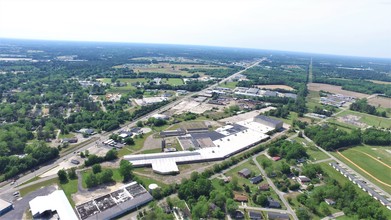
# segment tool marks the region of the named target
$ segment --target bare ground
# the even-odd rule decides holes
[[[309,83],[308,85],[308,89],[312,91],[319,91],[321,90],[336,94],[340,94],[357,98],[365,98],[371,95],[360,93],[351,91],[343,90],[341,86],[337,86],[333,85],[318,83]]]
[[[386,108],[391,108],[391,100],[390,98],[375,96],[377,97],[370,98],[368,101],[369,104],[374,106],[376,107],[380,106]]]
[[[258,88],[263,89],[282,89],[290,91],[291,91],[295,90],[291,87],[286,85],[257,85]]]

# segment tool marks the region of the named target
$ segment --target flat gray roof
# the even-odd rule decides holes
[[[274,119],[263,115],[259,115],[254,118],[256,118],[272,123],[276,125],[282,122],[281,120]]]

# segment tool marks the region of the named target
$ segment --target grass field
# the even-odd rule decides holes
[[[274,118],[280,120],[281,120],[285,123],[291,125],[293,124],[293,120],[298,119],[298,113],[294,112],[290,112],[289,116],[286,118],[278,118],[273,116],[269,116],[269,117]]]
[[[33,185],[23,188],[19,190],[21,197],[25,196],[26,195],[31,192],[35,191],[43,187],[49,186],[51,185],[58,184],[58,180],[57,178],[53,178]]]
[[[321,160],[329,158],[330,157],[316,147],[315,148],[314,144],[309,142],[303,138],[296,137],[296,138],[292,139],[299,143],[303,145],[304,146],[306,150],[308,155],[310,156],[310,160],[315,161]]]
[[[391,185],[391,167],[390,169],[391,164],[390,153],[385,151],[386,149],[383,149],[383,147],[377,147],[362,146],[358,147],[351,148],[339,152],[344,156],[373,176],[378,179],[378,180],[375,179],[361,170],[353,164],[344,158],[336,152],[333,153],[333,155],[342,161],[347,164],[353,169],[386,191],[391,193],[391,187],[385,185],[378,181],[379,180],[383,182],[387,184]],[[379,157],[381,162],[376,159]],[[389,146],[387,149],[389,150],[391,149]],[[384,164],[380,163],[383,162]]]
[[[182,79],[180,78],[169,78],[168,81],[165,79],[162,80],[162,84],[168,84],[174,86],[182,85],[184,84]]]
[[[121,182],[123,181],[123,177],[120,174],[118,169],[110,169],[113,171],[113,175],[112,179],[116,182]],[[88,169],[90,170],[86,170],[81,172],[83,181],[82,182],[83,187],[86,188],[87,188],[87,186],[85,182],[87,175],[90,175],[88,174],[92,173],[92,169]],[[102,168],[102,173],[105,170],[107,170],[107,168]],[[77,191],[77,188],[76,189]]]
[[[237,82],[229,82],[225,83],[219,84],[220,87],[226,88],[235,89],[237,84],[239,83]]]
[[[135,73],[144,72],[153,72],[162,73],[175,74],[185,76],[187,77],[192,75],[196,73],[202,76],[205,74],[202,72],[189,73],[186,69],[190,69],[188,70],[195,69],[225,69],[228,67],[212,65],[198,64],[172,64],[164,62],[160,62],[162,63],[155,64],[151,64],[147,65],[144,67],[138,67],[133,69]]]
[[[319,102],[320,100],[320,96],[318,91],[309,91],[309,92],[306,99],[306,104],[309,110],[312,111],[315,109],[315,106],[321,107],[322,106]]]
[[[353,111],[350,110],[346,110],[337,116],[338,117],[340,117],[348,115],[355,115],[361,117],[359,121],[366,124],[370,126],[373,126],[387,128],[391,128],[391,119],[389,118],[384,118],[367,114]]]

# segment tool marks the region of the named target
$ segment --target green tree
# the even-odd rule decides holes
[[[104,170],[100,173],[99,178],[99,183],[101,184],[106,183],[113,182],[113,178],[112,180],[113,175],[113,171],[111,169],[107,169],[105,170]]]
[[[67,174],[65,170],[62,169],[58,171],[57,174],[60,182],[62,183],[66,183],[68,180]]]
[[[114,160],[118,158],[118,152],[116,150],[112,149],[108,151],[105,156],[105,160],[108,161]]]
[[[101,165],[99,164],[95,164],[92,166],[92,170],[94,174],[100,173],[102,170]]]
[[[123,178],[123,182],[126,182],[130,180],[132,176],[132,172],[133,168],[132,164],[129,161],[125,160],[121,160],[120,163],[119,172],[120,174]]]
[[[85,181],[85,182],[87,186],[87,188],[91,188],[97,186],[99,183],[98,179],[96,175],[92,173],[90,173],[86,176]]]
[[[74,168],[69,169],[67,173],[70,180],[71,178],[72,180],[75,179],[77,179],[76,168],[72,167]]]
[[[136,124],[136,126],[141,128],[142,126],[143,128],[143,122],[142,121],[138,121]]]

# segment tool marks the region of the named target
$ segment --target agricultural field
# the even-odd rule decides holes
[[[391,85],[391,82],[384,81],[374,80],[367,80],[374,83],[379,84]]]
[[[337,86],[328,84],[318,83],[309,83],[308,86],[308,90],[313,91],[321,91],[321,90],[336,94],[340,94],[357,98],[365,98],[369,96],[368,94],[361,93],[345,90],[343,90],[341,86]]]
[[[315,106],[321,107],[323,105],[318,102],[320,102],[320,98],[319,91],[309,91],[309,92],[306,98],[306,105],[310,111],[313,111],[315,108]]]
[[[133,69],[134,73],[147,72],[164,73],[180,75],[187,77],[188,77],[194,74],[199,74],[200,76],[204,76],[203,72],[199,72],[189,73],[188,69],[189,70],[196,69],[225,69],[228,67],[214,65],[198,64],[173,64],[165,62],[159,62],[161,63],[154,64],[150,64],[140,65],[132,67],[131,65],[127,66],[127,68]],[[123,68],[122,64],[121,66],[116,66],[113,68]]]
[[[272,90],[277,89],[281,89],[289,91],[294,91],[294,88],[291,87],[286,85],[257,85],[258,88],[263,89],[270,89]]]
[[[368,104],[372,105],[376,107],[391,108],[391,98],[384,97],[378,96],[368,99]]]
[[[372,181],[377,185],[386,191],[391,193],[391,147],[372,147],[364,145],[347,149],[342,151],[331,153],[336,157],[348,165],[357,172]]]

